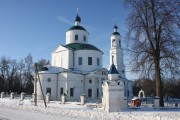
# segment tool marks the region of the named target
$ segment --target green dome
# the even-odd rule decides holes
[[[72,43],[65,45],[66,48],[70,48],[74,50],[94,50],[99,51],[103,53],[103,52],[96,47],[92,45],[88,44],[78,43]]]

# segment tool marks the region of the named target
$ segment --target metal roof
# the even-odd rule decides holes
[[[120,35],[119,32],[113,32],[112,35]]]
[[[64,47],[73,49],[74,50],[94,50],[99,51],[103,53],[103,52],[96,47],[90,44],[78,43],[71,43],[64,46]]]
[[[73,30],[82,30],[86,31],[86,29],[81,26],[72,26],[71,29],[70,27],[68,31]]]
[[[116,68],[114,64],[112,64],[109,71],[108,70],[108,74],[119,74],[119,73]]]

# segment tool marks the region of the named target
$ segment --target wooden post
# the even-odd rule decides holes
[[[37,72],[37,76],[41,90],[44,102],[45,107],[47,107],[44,94],[43,91],[40,79],[38,72],[37,66],[37,62],[35,68]]]
[[[37,63],[33,64],[33,65],[35,68],[35,75],[34,79],[35,77],[34,82],[34,95],[35,99],[34,97],[35,106],[37,106],[37,72],[38,74],[37,67]]]

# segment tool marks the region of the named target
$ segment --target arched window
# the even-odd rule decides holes
[[[112,42],[112,47],[115,47],[116,45],[115,39],[113,39]]]
[[[112,54],[112,64],[114,64],[114,56]]]

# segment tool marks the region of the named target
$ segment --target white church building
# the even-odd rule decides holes
[[[74,26],[68,29],[66,33],[66,45],[58,45],[52,53],[51,55],[52,59],[51,61],[51,65],[45,66],[42,71],[39,72],[40,79],[42,86],[44,94],[50,93],[50,100],[60,100],[61,94],[66,94],[69,100],[79,100],[80,95],[86,95],[86,100],[92,101],[93,100],[97,100],[101,98],[103,94],[102,93],[102,85],[103,81],[108,79],[108,70],[105,68],[103,68],[103,52],[98,48],[88,43],[88,39],[89,35],[88,31],[80,25],[81,18],[77,15],[74,21]],[[125,87],[125,91],[124,95],[131,99],[132,93],[132,82],[126,79],[125,72],[125,68],[123,60],[123,50],[121,46],[121,37],[117,30],[118,28],[115,24],[114,30],[111,36],[110,62],[110,66],[113,62],[119,73],[119,78],[124,81]],[[39,82],[37,82],[37,95],[38,99],[42,99],[42,94]]]

